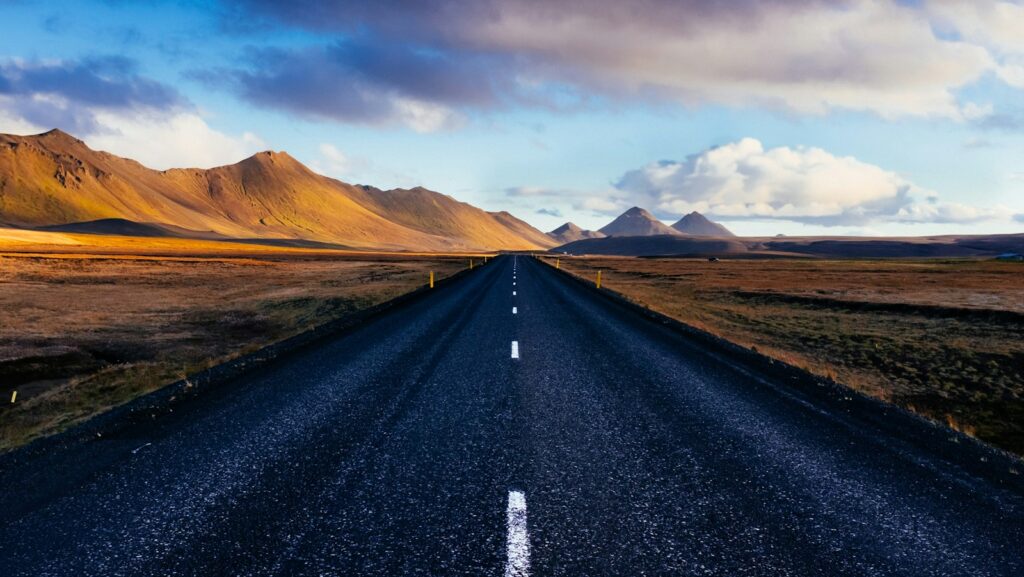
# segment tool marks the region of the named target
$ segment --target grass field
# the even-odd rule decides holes
[[[87,243],[37,244],[20,239],[0,246],[0,449],[9,449],[41,435],[52,433],[188,375],[427,284],[429,270],[442,278],[467,267],[467,257],[344,253],[339,251],[283,249],[226,243],[169,240],[123,239],[94,247]],[[17,390],[17,402],[8,402]]]
[[[561,267],[590,280],[602,269],[603,286],[686,323],[897,404],[1010,451],[1024,455],[1024,265],[976,260],[935,261],[877,260],[725,260],[614,258],[561,258]]]

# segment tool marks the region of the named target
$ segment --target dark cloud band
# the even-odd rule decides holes
[[[5,97],[11,112],[35,125],[43,127],[61,127],[68,130],[86,134],[96,128],[95,110],[145,110],[164,111],[184,106],[188,103],[174,88],[138,75],[134,61],[121,57],[106,57],[53,63],[47,62],[0,62],[0,96]]]

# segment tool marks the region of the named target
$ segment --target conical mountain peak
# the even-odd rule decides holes
[[[672,235],[680,234],[676,230],[663,223],[647,210],[639,207],[634,206],[623,213],[599,231],[608,236],[646,236],[667,234]]]
[[[733,233],[723,226],[708,219],[699,212],[694,211],[686,215],[671,226],[673,228],[682,233],[695,236],[705,236],[728,237],[735,236]]]

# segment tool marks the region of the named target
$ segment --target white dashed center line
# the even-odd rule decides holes
[[[505,577],[529,577],[530,553],[527,525],[527,514],[525,496],[521,491],[510,491],[507,509],[507,560],[505,572]]]
[[[518,341],[511,341],[511,358],[515,359],[519,359],[519,346]]]
[[[517,314],[517,307],[512,307],[512,314]]]
[[[518,295],[517,294],[516,291],[513,291],[512,294],[514,296]]]

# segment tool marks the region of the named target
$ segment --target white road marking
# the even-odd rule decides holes
[[[511,341],[511,358],[515,359],[519,359],[519,346],[518,341]]]
[[[513,296],[517,296],[517,292],[515,291],[513,291],[512,294]]]
[[[508,500],[507,513],[507,560],[505,572],[505,577],[529,577],[530,551],[527,524],[527,513],[525,495],[519,491],[510,491]]]
[[[132,454],[135,454],[142,449],[152,444],[148,442],[136,448],[131,451]]]
[[[516,282],[515,281],[512,283],[514,287],[515,285],[516,287]]]
[[[512,307],[512,314],[517,314],[517,307]]]

